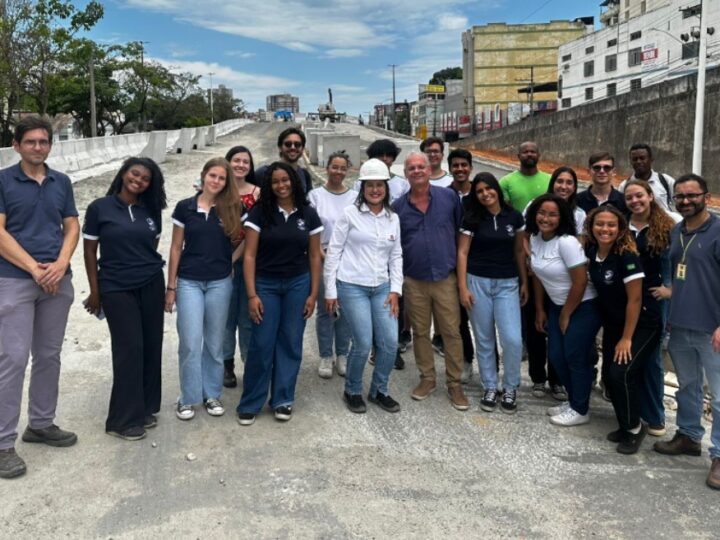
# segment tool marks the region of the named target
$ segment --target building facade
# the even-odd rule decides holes
[[[605,27],[561,46],[558,51],[558,107],[564,109],[646,87],[673,78],[697,72],[700,0],[646,0],[607,0],[600,5],[605,9],[600,18]],[[720,2],[705,0],[705,13],[707,24],[715,32],[707,36],[708,50],[707,67],[718,66],[720,54]]]
[[[273,112],[286,110],[296,114],[300,112],[299,101],[298,97],[287,94],[281,94],[277,95],[269,95],[266,99],[266,108],[268,112]]]

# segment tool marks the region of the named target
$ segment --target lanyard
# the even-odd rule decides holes
[[[682,255],[681,264],[685,264],[687,253],[692,243],[697,235],[697,233],[693,234],[692,238],[691,238],[688,243],[685,247],[684,240],[684,236],[681,231],[680,236],[680,240],[682,250],[683,248]]]

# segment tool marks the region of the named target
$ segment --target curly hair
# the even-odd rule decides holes
[[[123,162],[118,172],[114,178],[106,194],[108,196],[116,195],[121,192],[123,182],[123,178],[130,168],[136,165],[146,168],[150,173],[151,179],[149,187],[144,192],[139,195],[139,200],[148,210],[153,219],[159,222],[161,218],[161,211],[167,207],[167,199],[164,184],[164,177],[159,167],[154,160],[144,157],[130,157]]]
[[[639,179],[634,179],[627,182],[625,190],[629,187],[635,185],[640,187],[646,191],[651,197],[647,237],[649,250],[651,254],[658,255],[665,251],[670,245],[670,230],[676,225],[674,221],[656,201],[651,187],[647,181]]]
[[[537,224],[537,213],[544,202],[552,202],[557,205],[559,213],[559,223],[555,233],[556,236],[562,236],[567,235],[574,236],[577,234],[576,225],[572,210],[565,200],[557,195],[550,193],[546,193],[535,198],[527,209],[525,218],[526,226],[526,230],[529,235],[539,234],[539,228]]]
[[[509,206],[504,198],[503,192],[496,177],[488,172],[480,172],[473,178],[469,194],[463,199],[465,213],[464,218],[469,224],[478,225],[483,217],[489,215],[489,211],[480,202],[477,197],[476,190],[479,183],[485,183],[491,190],[495,191],[501,209],[507,209]]]
[[[618,209],[611,205],[602,205],[592,210],[588,215],[584,225],[587,244],[598,246],[598,243],[592,231],[595,220],[597,216],[603,213],[609,213],[615,216],[618,221],[618,235],[613,244],[612,252],[619,254],[630,253],[638,255],[637,247],[633,236],[629,229],[628,222],[622,213]]]
[[[204,179],[209,170],[215,167],[220,167],[225,170],[226,180],[224,187],[215,198],[214,202],[217,213],[222,223],[223,229],[226,235],[234,242],[240,242],[243,232],[243,227],[241,219],[243,212],[243,206],[237,191],[237,186],[233,180],[233,174],[231,166],[225,158],[221,157],[217,157],[211,159],[205,163],[201,173],[201,179],[204,183]]]
[[[277,170],[282,170],[286,172],[291,180],[293,204],[297,210],[300,217],[304,217],[304,208],[309,204],[299,176],[295,169],[291,166],[283,162],[277,161],[269,165],[266,169],[261,185],[260,201],[259,202],[267,222],[267,227],[271,227],[273,222],[273,217],[277,212],[277,198],[272,189],[272,173]]]

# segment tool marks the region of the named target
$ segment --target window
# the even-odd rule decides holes
[[[594,61],[588,61],[584,63],[584,76],[586,77],[590,77],[594,75]]]
[[[595,48],[594,46],[590,46],[585,49],[585,54],[592,54],[594,52]]]
[[[625,11],[625,21],[629,20],[630,16],[630,11],[628,10],[629,11]]]
[[[592,100],[594,92],[592,87],[587,87],[589,88],[585,88],[585,100],[588,101]]]
[[[642,14],[646,13],[647,9],[647,5],[646,1],[642,1],[640,5],[640,9],[641,13]]]
[[[617,38],[613,38],[607,42],[607,48],[614,47],[617,45]]]
[[[605,72],[612,72],[617,70],[617,54],[610,54],[612,55],[607,55],[605,58]]]
[[[641,78],[636,78],[638,79],[632,79],[630,82],[630,90],[633,91],[640,90],[642,87]]]
[[[683,15],[683,19],[685,19],[696,16],[699,16],[701,12],[701,4],[698,4],[681,10]]]
[[[640,39],[642,35],[642,31],[637,31],[630,34],[630,39],[631,41],[635,40]]]
[[[567,61],[571,60],[572,56],[571,54],[568,54],[563,56],[561,61],[563,62],[567,62]]]
[[[563,78],[561,75],[558,79],[558,98],[562,99],[563,89]]]
[[[699,41],[695,41],[691,42],[682,44],[682,59],[688,59],[695,58],[699,57]]]
[[[640,65],[642,61],[642,57],[641,48],[637,47],[628,51],[628,66],[630,67]]]
[[[564,108],[570,108],[571,106],[571,98],[563,98],[561,102],[561,107]]]
[[[607,85],[607,97],[612,97],[616,95],[616,83],[611,83]]]

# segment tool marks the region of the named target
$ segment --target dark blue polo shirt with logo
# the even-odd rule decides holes
[[[524,223],[523,215],[512,207],[505,207],[495,216],[485,211],[477,224],[472,223],[465,218],[460,228],[461,233],[472,237],[467,259],[467,272],[475,276],[493,279],[500,279],[517,278],[519,274],[515,254],[515,239],[518,232],[522,230]]]
[[[83,228],[83,238],[99,242],[100,253],[98,277],[101,294],[138,289],[151,281],[163,268],[164,262],[156,247],[157,241],[161,233],[161,222],[142,205],[127,205],[117,194],[95,200],[89,206],[86,212]]]
[[[233,249],[231,241],[224,231],[222,223],[214,206],[208,213],[198,209],[197,203],[198,195],[178,202],[172,216],[173,224],[184,229],[184,245],[178,268],[178,277],[185,279],[199,281],[211,281],[223,279],[231,274]]]
[[[62,225],[65,218],[79,216],[75,204],[71,181],[67,175],[46,167],[46,176],[42,184],[28,177],[22,170],[19,163],[0,171],[0,214],[4,214],[6,218],[5,229],[32,258],[41,263],[55,262],[61,250],[64,238]],[[30,274],[9,262],[0,256],[0,277],[32,279]]]
[[[256,275],[261,277],[282,279],[296,277],[309,272],[309,260],[308,255],[309,237],[320,233],[323,229],[322,223],[315,209],[308,205],[295,210],[287,216],[278,206],[273,213],[270,219],[266,216],[262,204],[257,204],[250,211],[245,222],[245,226],[259,232],[259,241],[256,259]]]

